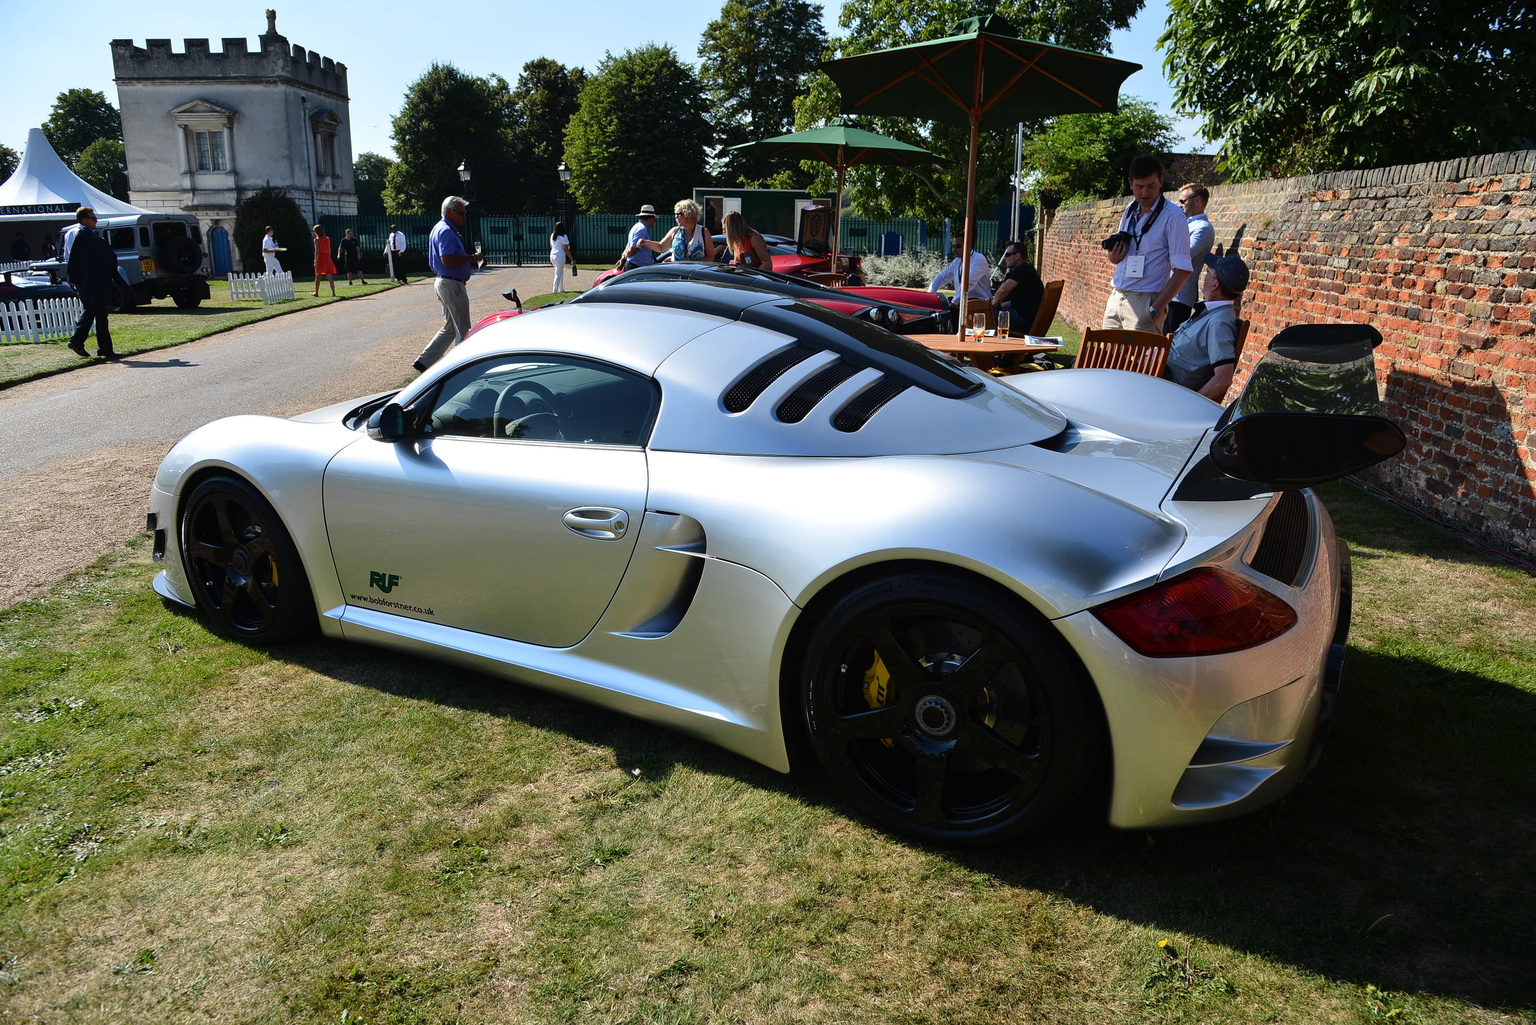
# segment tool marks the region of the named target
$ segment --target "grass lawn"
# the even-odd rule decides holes
[[[378,280],[366,286],[338,282],[335,299],[329,295],[329,283],[322,284],[322,297],[312,297],[313,279],[295,279],[296,299],[265,306],[258,300],[231,301],[227,281],[210,280],[211,298],[193,310],[178,309],[168,297],[136,308],[131,313],[113,314],[109,319],[115,352],[126,355],[172,347],[246,324],[350,298],[373,294],[396,286],[395,282]],[[66,348],[67,336],[44,343],[0,343],[0,386],[43,376],[79,365],[84,362]],[[84,346],[93,354],[97,348],[93,337]]]
[[[65,1022],[796,1023],[1492,1023],[1536,1020],[1536,754],[1536,581],[1350,485],[1332,485],[1327,499],[1357,556],[1353,650],[1331,744],[1313,781],[1278,805],[1229,823],[1158,833],[1121,833],[1083,821],[1013,851],[962,855],[893,839],[851,816],[821,779],[786,777],[680,735],[563,699],[397,654],[322,640],[268,653],[220,640],[152,595],[146,539],[0,617],[0,1020]]]

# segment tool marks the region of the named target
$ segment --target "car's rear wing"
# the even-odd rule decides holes
[[[1256,485],[1267,491],[1306,487],[1351,474],[1398,454],[1407,442],[1399,426],[1381,416],[1373,351],[1383,339],[1377,329],[1365,324],[1293,325],[1276,336],[1240,394],[1219,419],[1207,454],[1181,483],[1174,497],[1181,500],[1220,500],[1253,495]]]

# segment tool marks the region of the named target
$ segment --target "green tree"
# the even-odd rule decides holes
[[[700,85],[691,69],[680,61],[672,47],[652,44],[616,56],[606,55],[581,92],[580,105],[567,130],[565,154],[572,171],[571,190],[584,210],[632,213],[643,203],[652,203],[662,210],[706,181],[704,149],[709,139],[709,128],[703,117]]]
[[[1072,114],[1053,119],[1043,131],[1026,141],[1023,159],[1024,167],[1040,172],[1039,189],[1065,204],[1122,196],[1127,192],[1125,173],[1132,157],[1144,152],[1166,157],[1176,141],[1171,120],[1158,112],[1150,103],[1131,97],[1122,97],[1117,114]]]
[[[1168,27],[1159,41],[1180,111],[1201,118],[1204,137],[1221,140],[1225,166],[1238,180],[1437,160],[1533,145],[1532,109],[1536,104],[1536,19],[1525,0],[1324,0],[1171,0]]]
[[[129,184],[124,145],[121,141],[113,139],[98,139],[87,146],[76,161],[75,170],[79,177],[96,188],[118,199],[128,200]]]
[[[261,240],[268,225],[275,227],[274,236],[280,246],[289,250],[279,258],[286,269],[301,274],[312,268],[312,232],[296,202],[281,189],[269,184],[251,195],[237,206],[234,230],[234,242],[246,272],[259,272],[263,267]]]
[[[971,0],[847,0],[838,21],[844,33],[830,41],[828,57],[847,56],[945,36],[964,18],[993,13],[1013,24],[1021,36],[1088,51],[1105,52],[1112,30],[1127,28],[1144,0],[1002,0],[994,5]],[[933,219],[960,216],[966,189],[968,127],[956,124],[922,122],[904,118],[860,118],[860,127],[931,150],[941,162],[917,168],[863,167],[849,171],[845,195],[858,214],[878,218],[915,215]],[[1001,199],[1009,186],[1013,168],[1014,132],[994,131],[981,134],[978,158],[977,206],[983,209]],[[797,126],[808,129],[839,112],[839,94],[829,79],[822,75],[796,103]],[[813,188],[830,192],[833,180],[829,170],[806,164],[818,172]],[[1025,123],[1026,133],[1032,134],[1042,126]]]
[[[388,171],[384,201],[388,210],[399,213],[437,213],[446,195],[462,195],[472,201],[472,214],[502,213],[520,210],[523,189],[517,139],[520,123],[508,83],[497,74],[486,79],[468,74],[449,64],[435,64],[408,88],[404,104],[392,122],[394,147],[399,158]],[[457,168],[467,163],[472,177],[468,185],[461,181]]]
[[[563,197],[563,187],[557,172],[558,165],[563,162],[566,130],[578,108],[580,92],[586,81],[586,73],[582,68],[569,69],[555,61],[541,58],[525,63],[513,94],[522,119],[525,162],[523,172],[526,184],[523,213],[546,214],[557,210]]]
[[[92,143],[100,139],[122,142],[122,130],[120,114],[100,91],[77,88],[60,93],[55,100],[49,117],[42,127],[45,136],[54,150],[67,165],[73,168],[83,151]]]
[[[354,178],[359,214],[386,214],[384,196],[388,173],[394,162],[378,153],[364,152],[354,160]]]
[[[821,24],[822,7],[803,0],[726,0],[719,17],[706,27],[699,47],[700,77],[708,104],[706,117],[713,132],[713,144],[721,148],[716,159],[715,174],[717,181],[757,186],[785,169],[784,160],[727,152],[726,147],[794,131],[794,99],[807,88],[828,41]]]
[[[0,184],[10,178],[19,165],[20,157],[16,150],[4,144],[0,144]]]

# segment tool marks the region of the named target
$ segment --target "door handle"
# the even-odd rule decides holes
[[[625,511],[606,507],[581,507],[566,511],[563,515],[562,520],[567,529],[581,536],[601,540],[616,540],[622,538],[627,530],[629,518]]]

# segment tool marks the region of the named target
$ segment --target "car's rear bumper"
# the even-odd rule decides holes
[[[1294,788],[1316,759],[1326,734],[1340,680],[1350,604],[1347,547],[1337,544],[1326,511],[1313,499],[1313,555],[1306,576],[1294,588],[1256,573],[1241,563],[1240,551],[1222,565],[1246,574],[1286,600],[1299,614],[1296,625],[1275,640],[1246,650],[1219,655],[1184,658],[1148,658],[1134,652],[1088,610],[1057,622],[1099,688],[1113,753],[1108,821],[1119,828],[1144,828],[1190,824],[1236,816],[1276,800]]]

